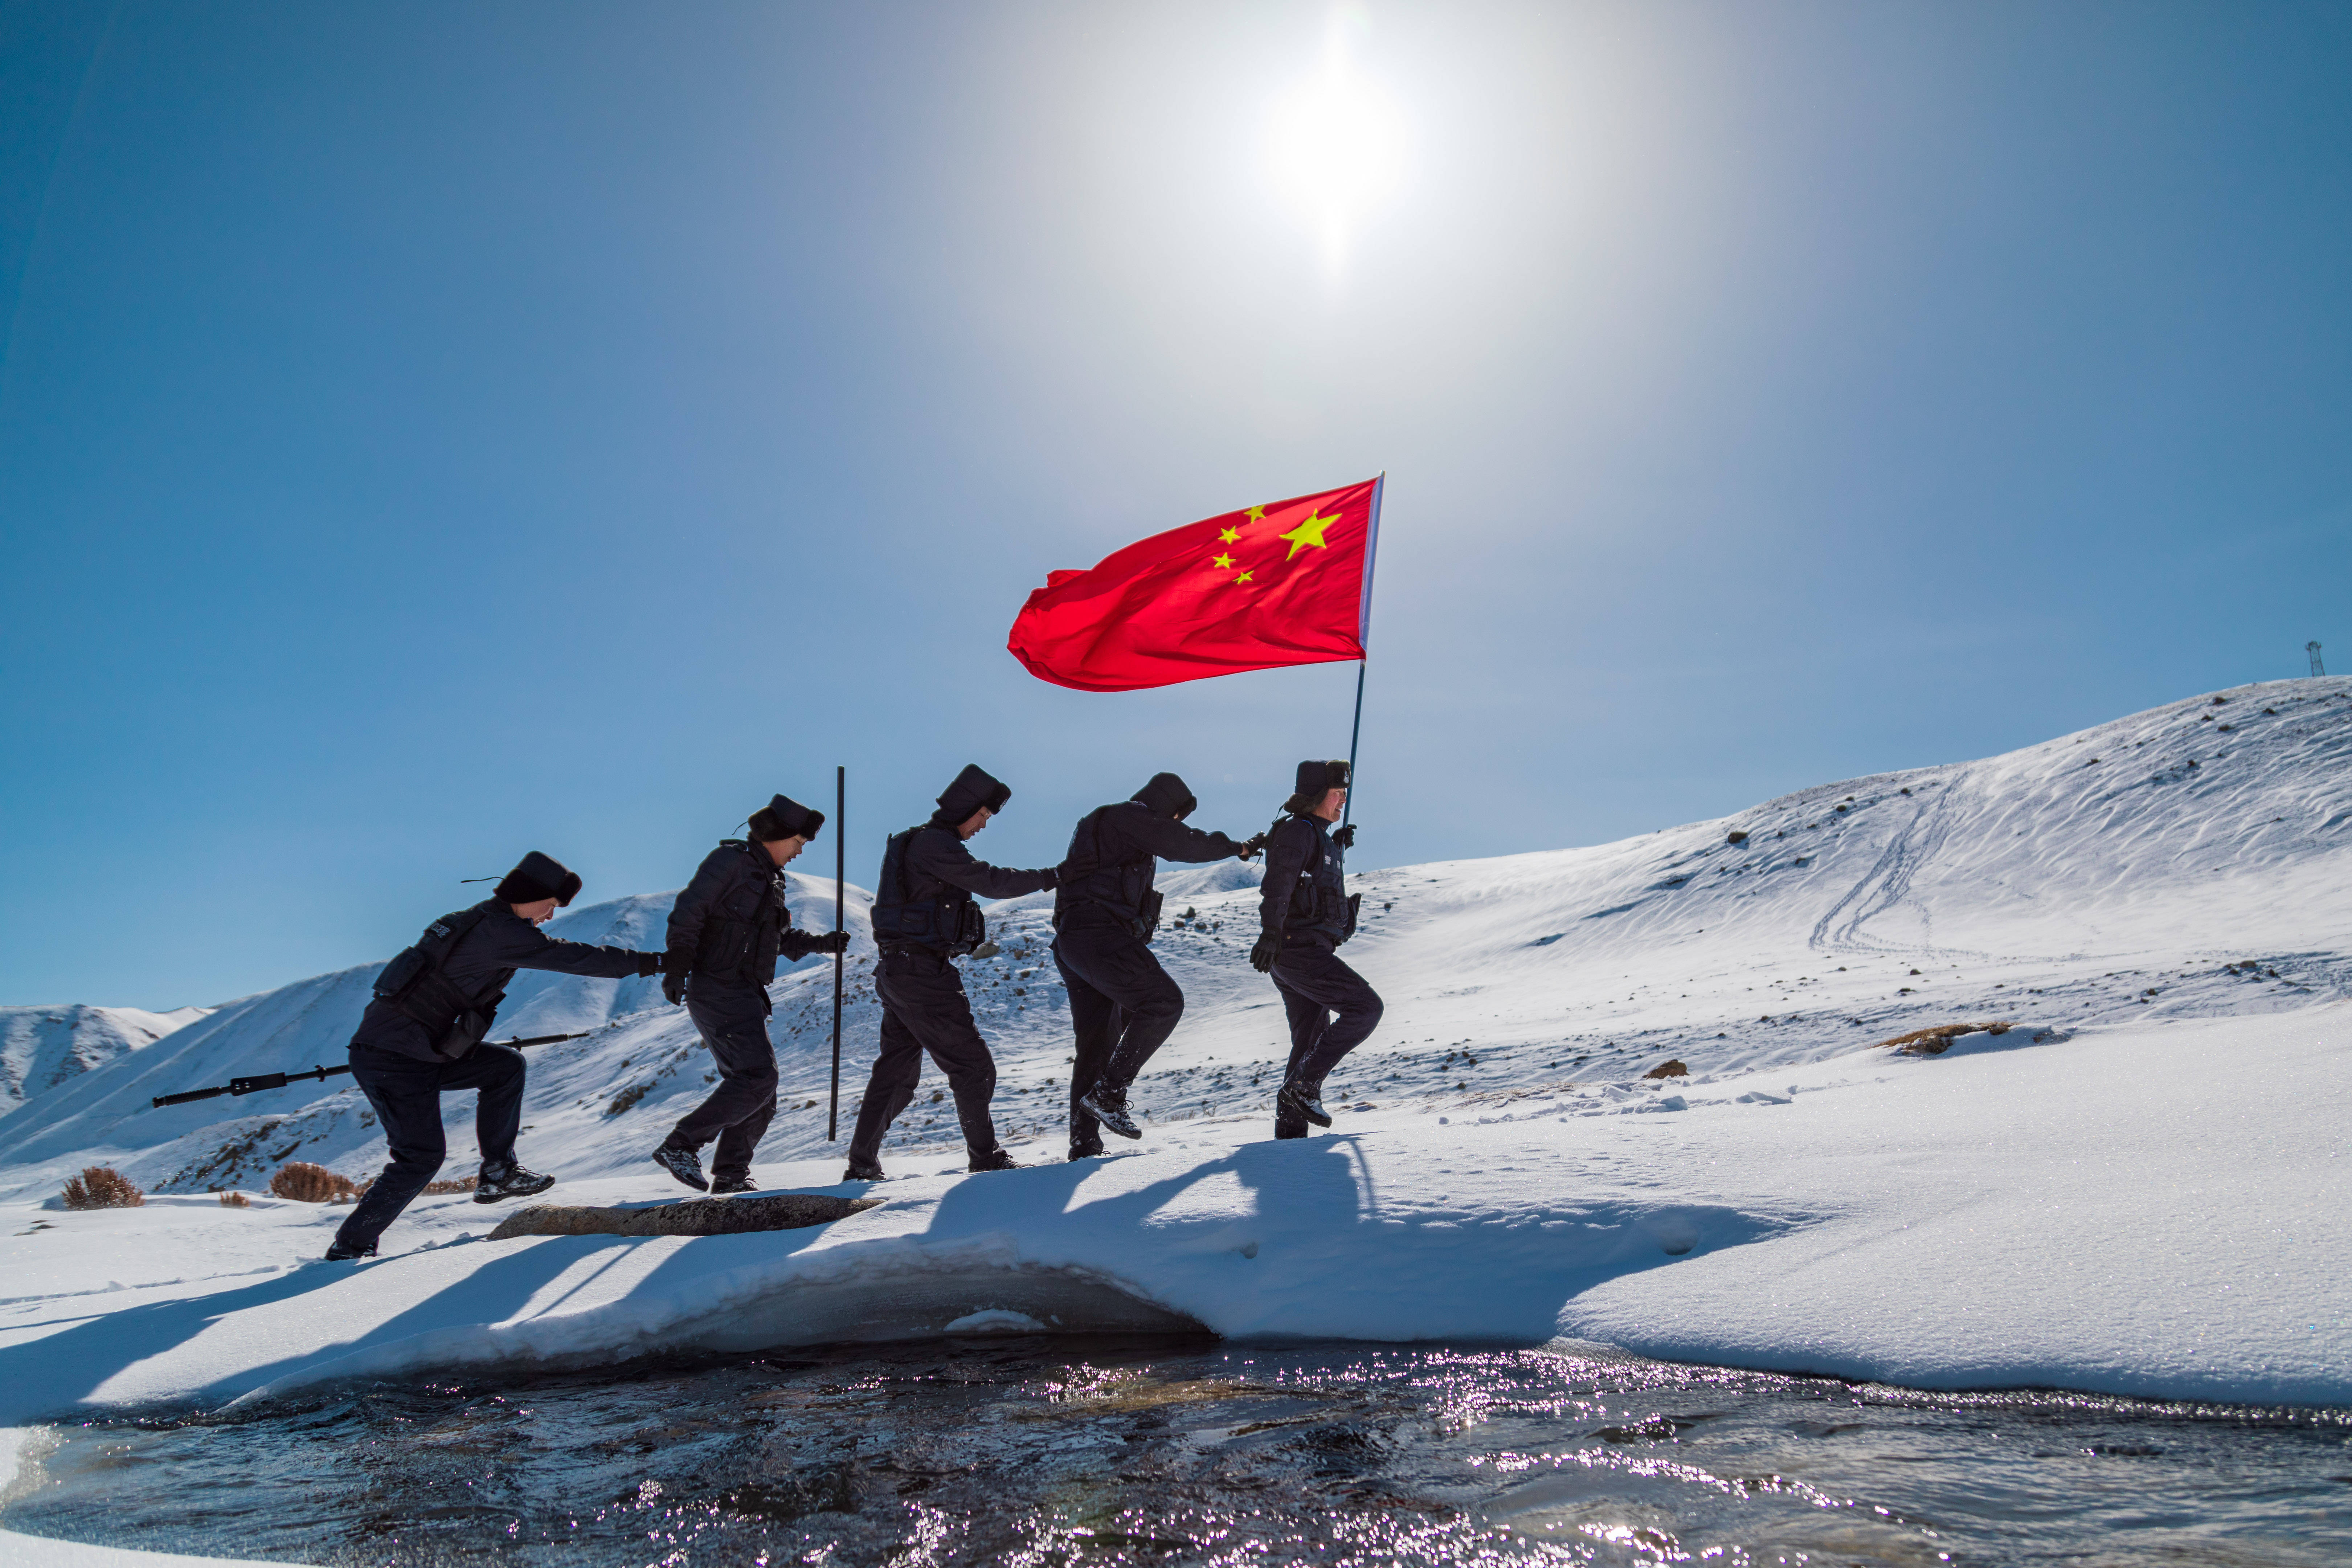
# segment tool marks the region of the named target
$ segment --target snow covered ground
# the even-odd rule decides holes
[[[1246,961],[1255,873],[1235,865],[1171,874],[1160,950],[1191,1001],[1185,1025],[1138,1088],[1150,1136],[1124,1158],[1060,1164],[1068,1024],[1048,955],[1045,898],[995,906],[1001,952],[967,969],[977,1012],[1001,1055],[1000,1124],[1028,1171],[964,1177],[950,1106],[921,1096],[887,1152],[886,1205],[820,1230],[729,1237],[483,1239],[499,1214],[461,1197],[424,1199],[363,1268],[313,1262],[343,1211],[268,1201],[225,1208],[206,1189],[261,1184],[289,1157],[368,1173],[383,1149],[348,1079],[156,1112],[149,1098],[251,1072],[339,1062],[372,967],[246,998],[0,1121],[0,1422],[152,1401],[215,1401],[325,1379],[505,1362],[601,1360],[655,1349],[1191,1319],[1229,1335],[1601,1341],[1654,1355],[1943,1386],[2034,1384],[2201,1399],[2352,1404],[2352,1321],[2340,1286],[2350,1241],[2352,681],[2311,679],[2200,697],[1994,759],[1845,782],[1615,845],[1365,873],[1367,929],[1346,954],[1389,998],[1382,1029],[1333,1079],[1339,1127],[1305,1143],[1267,1142],[1282,1012]],[[657,1201],[681,1194],[644,1154],[706,1086],[707,1058],[653,984],[521,977],[502,1020],[521,1035],[593,1027],[593,1037],[537,1051],[522,1153],[573,1202]],[[774,1024],[787,1099],[756,1173],[767,1186],[838,1191],[839,1145],[824,1142],[830,966],[780,977]],[[876,1035],[863,895],[852,893],[845,1124]],[[87,1163],[114,1163],[157,1194],[143,1209],[67,1214],[51,1194]],[[666,896],[570,911],[562,934],[656,946]],[[1933,1025],[2013,1021],[1922,1059],[1873,1043]],[[830,884],[795,879],[804,923],[830,924]],[[448,1100],[457,1147],[470,1104]],[[1671,1057],[1688,1077],[1641,1078]]]

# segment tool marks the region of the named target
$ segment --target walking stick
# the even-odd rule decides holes
[[[832,1070],[831,1099],[828,1118],[828,1142],[835,1140],[837,1133],[841,1055],[841,1026],[845,955],[841,951],[835,952],[835,981],[832,1026]],[[835,931],[845,931],[845,765],[836,765],[836,895]]]

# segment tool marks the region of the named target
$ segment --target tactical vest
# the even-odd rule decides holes
[[[985,920],[970,891],[939,881],[931,897],[915,899],[907,861],[912,839],[929,826],[921,824],[889,837],[870,919],[877,945],[908,944],[922,946],[952,957],[970,953],[985,941]]]
[[[1127,924],[1132,934],[1148,942],[1156,931],[1164,900],[1152,886],[1155,858],[1148,854],[1124,860],[1110,860],[1102,841],[1104,816],[1134,802],[1101,806],[1082,818],[1074,832],[1066,861],[1066,874],[1057,886],[1055,921],[1057,930],[1073,905],[1083,901],[1102,908]]]
[[[1345,893],[1343,855],[1339,847],[1330,841],[1327,828],[1313,817],[1300,816],[1277,819],[1268,830],[1269,836],[1289,820],[1308,822],[1314,832],[1318,854],[1302,867],[1290,895],[1285,926],[1286,931],[1318,931],[1332,938],[1335,945],[1342,945],[1356,933],[1362,895]]]
[[[416,943],[394,956],[379,974],[373,994],[421,1026],[436,1056],[454,1061],[469,1053],[487,1035],[504,995],[503,988],[484,1000],[472,997],[448,978],[445,971],[449,954],[488,912],[478,907],[444,915],[427,926]]]
[[[769,879],[761,888],[759,903],[749,919],[737,919],[719,912],[707,920],[698,942],[693,971],[718,979],[734,979],[762,985],[772,983],[782,931],[790,926],[790,916],[784,901],[782,871],[771,863]],[[720,847],[749,850],[748,840],[722,839]]]

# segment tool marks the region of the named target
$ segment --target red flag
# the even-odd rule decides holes
[[[1107,557],[1090,571],[1055,571],[1029,597],[1013,627],[1007,647],[1034,676],[1058,685],[1097,691],[1135,689],[1249,670],[1364,658],[1381,479],[1334,490],[1245,509],[1156,534]]]

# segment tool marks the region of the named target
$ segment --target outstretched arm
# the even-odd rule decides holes
[[[1057,874],[1054,867],[1033,870],[999,868],[976,859],[950,830],[939,829],[919,835],[908,852],[917,873],[962,889],[982,898],[1002,899],[1050,889],[1056,885]]]
[[[1244,843],[1216,832],[1197,829],[1173,818],[1139,814],[1120,826],[1143,848],[1158,858],[1180,863],[1206,863],[1243,855]]]

